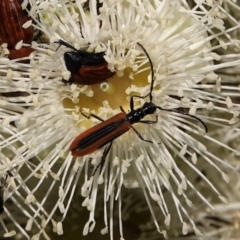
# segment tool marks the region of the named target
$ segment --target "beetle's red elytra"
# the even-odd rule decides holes
[[[117,114],[111,118],[85,131],[77,137],[74,140],[71,144],[69,148],[70,151],[72,151],[72,155],[77,157],[82,156],[84,156],[92,153],[98,149],[102,147],[108,143],[121,135],[126,132],[131,128],[131,124],[127,121],[123,121],[123,123],[122,124],[118,124],[119,120],[124,120],[126,117],[126,113],[122,112]],[[113,132],[110,128],[108,134],[108,130],[109,126],[113,126],[114,124],[116,122],[116,126]],[[102,130],[104,130],[103,134],[101,134]]]
[[[26,11],[21,8],[20,0],[1,0],[0,3],[0,44],[6,43],[8,44],[8,48],[10,52],[9,57],[11,59],[15,59],[24,57],[28,57],[34,50],[29,48],[24,47],[18,50],[15,50],[15,46],[18,42],[22,40],[26,44],[31,44],[33,37],[33,28],[34,27],[30,26],[26,29],[21,26],[31,19],[28,16]]]
[[[79,68],[78,74],[72,74],[72,81],[73,79],[74,83],[78,83],[84,85],[92,85],[101,83],[106,80],[114,76],[115,74],[115,72],[111,72],[108,68],[108,64],[109,63],[105,62],[104,63],[97,65],[88,66],[88,65],[83,66]]]
[[[11,61],[12,60],[20,58],[28,57],[31,53],[35,51],[33,48],[26,48],[24,47],[18,50],[12,49],[11,49],[9,54],[8,57]],[[30,60],[21,60],[22,63],[26,63]]]

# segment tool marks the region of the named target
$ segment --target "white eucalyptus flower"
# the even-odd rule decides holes
[[[85,179],[81,183],[81,194],[85,199],[81,205],[89,210],[89,219],[83,228],[84,236],[93,231],[96,224],[95,213],[99,189],[103,187],[104,225],[101,234],[109,233],[113,240],[113,222],[119,221],[119,232],[122,240],[124,236],[122,222],[122,188],[141,188],[158,232],[167,237],[166,230],[159,228],[158,218],[153,209],[156,204],[166,219],[161,220],[168,228],[173,217],[182,223],[182,234],[187,234],[190,226],[198,237],[202,235],[188,212],[193,204],[187,195],[187,190],[195,193],[213,212],[217,211],[210,202],[187,177],[184,171],[190,171],[199,176],[220,199],[226,203],[226,199],[196,165],[198,158],[212,166],[224,180],[228,182],[228,177],[220,167],[225,166],[231,168],[222,158],[214,155],[208,145],[225,148],[234,154],[239,152],[205,132],[200,120],[194,119],[193,115],[202,120],[209,129],[219,127],[226,129],[238,130],[234,125],[238,121],[239,104],[232,102],[230,98],[221,94],[221,79],[214,71],[230,66],[238,66],[240,62],[236,54],[231,60],[218,64],[221,56],[216,53],[217,49],[232,46],[239,49],[239,43],[230,37],[229,33],[240,27],[236,21],[234,28],[225,29],[223,18],[230,17],[221,6],[222,1],[196,1],[196,6],[190,9],[185,0],[100,1],[93,0],[85,1],[32,1],[30,14],[33,19],[33,26],[43,32],[49,39],[49,43],[31,43],[35,51],[30,57],[30,64],[22,64],[15,60],[1,62],[1,84],[0,93],[13,92],[23,92],[21,96],[5,97],[1,103],[0,113],[9,113],[1,119],[17,126],[18,132],[2,142],[0,147],[7,147],[14,143],[21,143],[11,161],[13,165],[25,167],[30,170],[19,186],[25,193],[25,205],[23,212],[28,218],[26,229],[21,231],[25,236],[35,234],[31,239],[39,239],[42,233],[47,240],[45,228],[52,222],[54,233],[63,234],[63,223],[80,180],[80,175]],[[154,74],[153,104],[170,111],[157,110],[156,114],[149,115],[145,120],[159,120],[155,125],[136,123],[136,128],[143,138],[154,143],[144,142],[131,130],[115,139],[109,153],[103,160],[102,155],[107,145],[92,153],[81,157],[73,157],[69,147],[74,138],[100,121],[94,119],[87,120],[80,112],[80,108],[86,114],[93,113],[106,120],[120,112],[119,105],[127,112],[130,110],[129,102],[132,95],[147,96],[150,91],[153,72]],[[63,84],[62,79],[68,80],[73,76],[67,69],[64,57],[65,52],[78,52],[66,46],[59,47],[58,40],[62,40],[77,49],[96,53],[103,52],[110,71],[117,74],[98,85]],[[169,211],[169,203],[164,193],[166,190],[171,197],[171,204],[175,205],[176,212]],[[135,100],[135,108],[142,106],[145,101],[150,101],[148,97]],[[113,218],[113,209],[116,204],[119,210],[118,219]],[[143,50],[147,52],[153,64],[154,72],[151,71],[149,60]],[[57,218],[56,210],[61,212],[61,218]],[[103,167],[99,169],[98,164],[104,160]],[[24,0],[23,7],[29,2]],[[210,45],[214,40],[216,45]]]

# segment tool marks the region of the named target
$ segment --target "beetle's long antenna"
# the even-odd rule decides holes
[[[137,43],[142,49],[147,57],[149,61],[151,69],[151,80],[150,91],[148,95],[147,95],[144,97],[143,98],[147,97],[149,95],[150,101],[151,103],[152,101],[152,94],[154,82],[154,75],[153,64],[151,59],[148,53],[144,47],[139,43]],[[182,114],[193,118],[200,122],[204,127],[206,134],[208,131],[208,129],[205,123],[199,118],[195,116],[190,114],[183,111],[181,111],[177,109],[165,109],[161,107],[157,106],[155,107],[163,111],[174,112]]]
[[[201,123],[204,127],[206,134],[208,131],[208,129],[205,123],[199,118],[195,116],[180,110],[176,109],[165,109],[158,106],[155,107],[162,111],[174,112],[182,114],[190,117],[195,119]]]
[[[58,43],[59,45],[57,49],[56,48],[56,52],[62,45],[67,47],[75,51],[79,51],[71,45],[64,41],[60,39],[60,40],[54,42],[54,43]]]
[[[153,64],[151,59],[148,53],[144,47],[139,43],[137,43],[142,49],[147,57],[149,61],[151,70],[151,82],[149,94],[147,94],[144,98],[148,96],[149,95],[150,102],[152,102],[152,94],[154,82],[154,75]]]

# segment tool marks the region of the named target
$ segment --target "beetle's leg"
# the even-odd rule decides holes
[[[18,166],[13,167],[11,170],[7,170],[6,173],[4,180],[2,176],[1,180],[0,189],[4,187],[6,185],[8,177],[13,177],[12,170],[13,172],[13,168],[14,169]]]
[[[144,139],[138,131],[132,126],[131,127],[135,132],[139,138],[143,141],[150,143],[154,143],[152,141]]]
[[[12,173],[11,172],[13,169],[9,170],[8,171],[7,169],[6,174],[4,181],[4,185],[6,185],[8,177],[9,175],[9,177],[13,177]]]
[[[79,51],[71,45],[64,41],[60,39],[60,40],[54,42],[54,43],[58,43],[59,45],[57,49],[56,48],[56,52],[62,45],[71,49],[75,51]]]
[[[71,77],[69,80],[62,79],[62,81],[66,87],[66,85],[71,85],[75,82],[74,81]]]
[[[12,171],[18,166],[16,166],[14,167],[10,170],[7,170],[6,173],[7,173],[5,179],[5,183],[7,180],[8,176],[11,177],[13,177]]]
[[[11,172],[14,168],[10,170],[8,170],[7,169],[6,174],[7,172],[5,180],[7,180],[8,175],[9,177],[13,177],[12,173]]]
[[[107,156],[112,146],[113,141],[110,142],[110,143],[104,150],[100,163],[98,164],[93,172],[92,176],[94,176],[99,167],[100,167],[100,173],[101,173],[103,166],[105,162]]]
[[[94,114],[90,113],[90,115],[88,116],[85,114],[80,110],[79,110],[83,116],[87,118],[88,119],[90,119],[90,117],[93,117],[99,120],[100,121],[104,122],[105,120]]]
[[[81,23],[79,22],[80,33],[82,38],[84,39],[84,36],[83,36]]]
[[[156,120],[154,121],[149,120],[148,122],[147,120],[145,121],[146,120],[139,121],[140,123],[149,124],[156,124],[158,121],[158,116],[156,116]]]

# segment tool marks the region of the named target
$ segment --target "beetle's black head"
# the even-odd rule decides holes
[[[154,103],[150,102],[146,102],[144,103],[142,108],[145,114],[151,114],[155,113],[156,109],[156,105]]]
[[[103,56],[103,53],[90,53],[85,51],[79,50],[77,51],[67,52],[64,54],[64,58],[66,67],[72,74],[76,74],[81,67],[88,66],[92,66],[105,63],[106,62]]]
[[[73,74],[78,73],[79,67],[80,69],[83,65],[83,60],[82,56],[77,53],[79,52],[66,52],[64,55],[65,64],[67,69]]]

